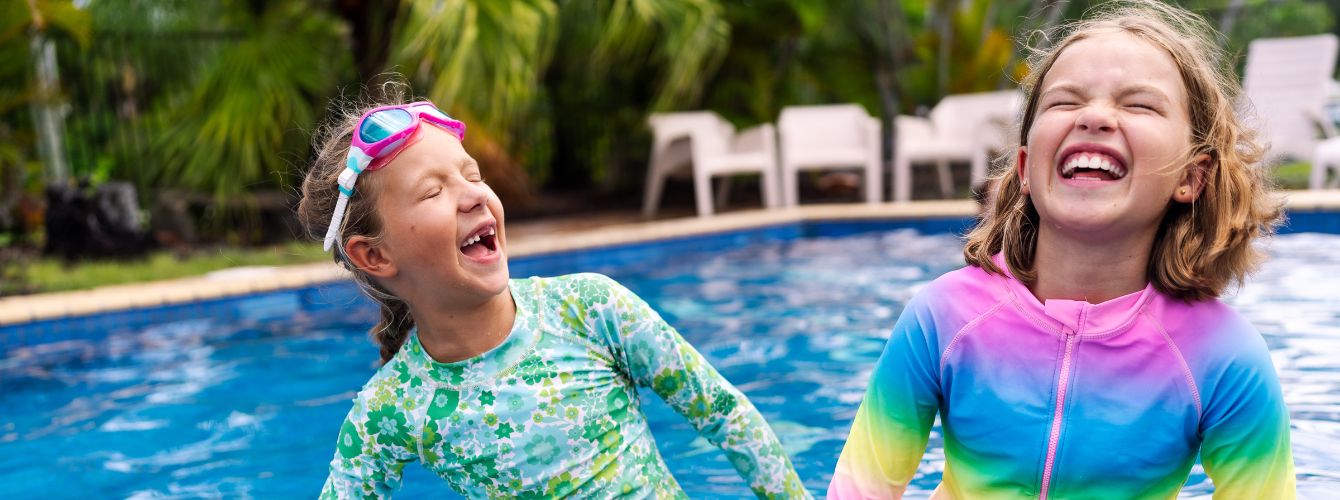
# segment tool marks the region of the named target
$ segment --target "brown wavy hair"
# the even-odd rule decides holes
[[[1031,286],[1037,279],[1034,261],[1040,218],[1029,196],[1022,194],[1017,174],[1018,147],[1026,146],[1028,134],[1037,113],[1040,85],[1061,52],[1077,41],[1107,33],[1127,33],[1166,51],[1173,60],[1186,87],[1191,135],[1186,161],[1205,153],[1209,158],[1202,195],[1190,205],[1171,201],[1157,232],[1145,275],[1159,292],[1191,302],[1217,297],[1232,283],[1240,283],[1263,259],[1263,253],[1252,244],[1255,238],[1272,235],[1282,216],[1281,202],[1272,196],[1273,185],[1262,164],[1264,149],[1256,140],[1256,131],[1246,126],[1235,104],[1243,92],[1216,41],[1218,35],[1204,19],[1180,8],[1150,0],[1131,0],[1104,5],[1086,19],[1060,27],[1050,33],[1038,33],[1034,40],[1061,40],[1047,49],[1030,48],[1029,75],[1022,84],[1026,103],[1017,134],[1018,146],[1004,155],[1009,168],[1002,168],[990,177],[995,186],[994,203],[967,237],[964,252],[966,262],[995,274],[1003,274],[991,258],[1002,251],[1011,275]]]
[[[338,176],[344,170],[354,128],[363,113],[379,106],[408,104],[408,86],[396,80],[382,85],[380,90],[384,98],[377,102],[336,101],[332,103],[331,116],[312,133],[316,156],[303,181],[297,215],[309,237],[319,241],[323,240],[333,215],[338,195]],[[376,176],[362,176],[355,195],[349,200],[346,216],[342,222],[332,253],[333,260],[349,271],[364,294],[380,305],[380,320],[368,333],[379,347],[382,364],[388,362],[398,351],[415,325],[407,304],[350,262],[344,252],[343,244],[350,236],[361,235],[370,238],[374,244],[382,238],[382,223],[375,209],[380,189]]]

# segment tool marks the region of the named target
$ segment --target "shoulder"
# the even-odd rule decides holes
[[[1001,281],[1007,278],[990,274],[978,267],[970,265],[942,275],[921,288],[909,302],[908,307],[932,313],[938,316],[951,316],[965,319],[965,322],[990,311],[1006,297],[1007,292]]]
[[[1161,295],[1156,303],[1149,310],[1153,320],[1161,325],[1183,355],[1187,363],[1202,378],[1214,375],[1222,376],[1229,372],[1273,370],[1268,347],[1264,338],[1253,324],[1231,307],[1216,299],[1188,302]]]
[[[409,369],[408,358],[409,342],[385,364],[365,383],[356,396],[355,403],[367,408],[379,407],[390,402],[406,400],[412,398],[424,389],[423,379],[415,374]]]
[[[535,286],[540,289],[544,295],[569,300],[588,302],[594,301],[602,302],[607,298],[612,293],[623,293],[627,290],[612,278],[598,273],[578,273],[545,278],[534,277],[523,280],[514,280],[513,286]]]
[[[1167,333],[1178,343],[1180,348],[1204,355],[1225,354],[1241,351],[1263,351],[1267,349],[1264,339],[1253,324],[1231,307],[1217,299],[1210,299],[1192,302],[1187,302],[1160,294],[1157,300],[1147,309],[1152,319],[1164,328]]]

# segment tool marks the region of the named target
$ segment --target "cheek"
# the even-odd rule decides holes
[[[487,192],[487,200],[486,204],[496,219],[501,223],[503,218],[504,209],[500,199],[498,197],[491,189],[486,188]]]

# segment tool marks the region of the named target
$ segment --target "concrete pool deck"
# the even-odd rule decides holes
[[[870,204],[865,203],[812,205],[770,210],[755,210],[727,213],[705,218],[691,217],[654,221],[629,221],[629,217],[597,218],[563,221],[543,221],[508,224],[509,257],[514,258],[745,229],[810,221],[851,221],[970,217],[976,213],[977,205],[971,199]],[[0,325],[15,324],[140,308],[189,303],[225,297],[296,288],[349,279],[348,272],[329,262],[280,267],[246,267],[223,270],[196,277],[104,287],[88,290],[0,298]],[[1281,192],[1290,211],[1340,211],[1340,190]]]

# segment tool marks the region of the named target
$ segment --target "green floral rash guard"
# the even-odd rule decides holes
[[[388,497],[399,485],[404,464],[416,461],[446,480],[456,492],[472,497],[673,497],[686,497],[658,452],[644,415],[635,386],[649,387],[689,421],[710,443],[721,448],[759,497],[809,497],[777,438],[755,407],[639,297],[607,277],[590,273],[559,277],[512,280],[510,286],[518,310],[513,329],[504,343],[477,357],[454,363],[439,363],[430,358],[414,335],[359,393],[339,433],[337,449],[322,498]]]

